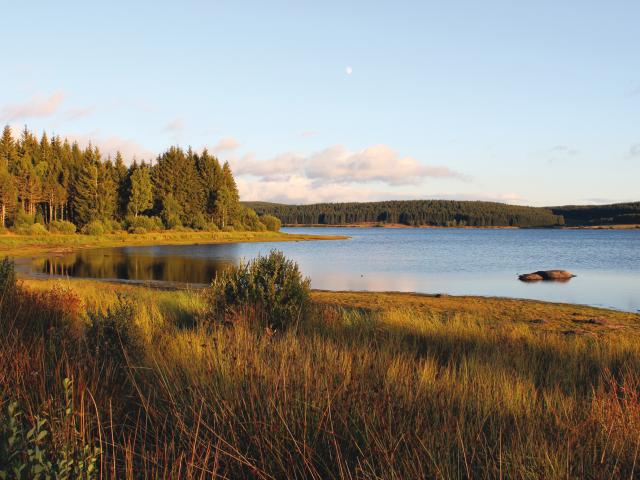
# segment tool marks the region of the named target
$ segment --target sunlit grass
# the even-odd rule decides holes
[[[283,333],[268,335],[256,326],[241,322],[232,327],[213,327],[200,321],[204,303],[199,291],[167,291],[92,281],[63,281],[59,290],[71,289],[82,301],[82,311],[107,311],[128,300],[136,306],[133,321],[142,340],[135,353],[123,345],[128,361],[119,367],[108,358],[90,358],[60,343],[51,351],[51,337],[43,336],[24,344],[4,332],[0,352],[0,387],[29,406],[31,412],[49,411],[59,401],[58,382],[65,376],[74,377],[87,433],[102,442],[101,470],[105,478],[141,477],[224,478],[628,478],[635,476],[640,426],[639,376],[640,366],[639,315],[575,306],[511,300],[393,294],[314,292],[313,313],[309,321]],[[56,282],[31,280],[24,283],[30,291],[48,291]]]
[[[0,235],[0,255],[22,256],[40,253],[60,253],[85,248],[129,246],[164,245],[205,244],[247,242],[263,242],[344,239],[348,237],[339,236],[309,235],[267,231],[256,232],[248,231],[226,232],[212,232],[190,231],[185,232],[163,231],[163,232],[140,234],[131,234],[124,232],[94,236],[75,234],[18,235],[7,232]]]

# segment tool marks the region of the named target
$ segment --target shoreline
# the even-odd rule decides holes
[[[312,295],[316,300],[323,299],[323,303],[333,303],[343,306],[370,308],[375,309],[376,305],[390,306],[411,303],[428,304],[432,308],[446,306],[452,311],[466,311],[468,304],[498,305],[511,308],[524,307],[556,308],[566,310],[588,310],[594,313],[613,313],[633,316],[640,322],[640,311],[627,310],[615,308],[575,303],[559,302],[527,298],[486,295],[458,295],[443,293],[407,292],[403,291],[345,290],[312,289]],[[33,275],[18,271],[19,279],[28,284],[44,286],[62,282],[71,285],[75,284],[79,286],[86,284],[125,290],[138,289],[165,292],[200,292],[208,288],[209,284],[185,284],[177,282],[168,282],[153,280],[129,280],[119,279],[40,275]],[[341,298],[341,302],[328,301],[328,299]]]
[[[514,230],[519,229],[572,230],[629,230],[640,229],[640,224],[623,224],[601,225],[575,226],[560,225],[556,226],[525,227],[513,226],[450,226],[420,225],[416,226],[401,224],[380,224],[376,222],[365,222],[367,223],[343,224],[283,224],[283,228],[369,228],[392,229],[461,229],[484,230]]]
[[[249,231],[229,232],[170,232],[170,231],[137,235],[124,232],[96,237],[79,234],[51,234],[39,236],[17,235],[10,233],[0,235],[0,256],[22,257],[43,254],[56,254],[61,255],[84,249],[141,246],[217,244],[238,243],[281,242],[325,240],[345,240],[351,238],[345,235],[317,235],[277,232],[253,232]]]
[[[312,289],[312,297],[315,302],[335,306],[376,310],[390,308],[418,306],[436,312],[446,312],[467,313],[482,310],[488,313],[497,308],[513,314],[531,316],[536,322],[541,311],[552,309],[562,313],[569,322],[567,326],[572,325],[576,313],[588,315],[592,318],[601,315],[612,315],[622,318],[626,318],[635,322],[640,321],[640,312],[598,306],[513,297],[470,295],[452,295],[444,293],[432,293],[388,291]],[[75,286],[81,289],[85,287],[110,289],[115,291],[132,292],[143,290],[178,294],[179,292],[196,294],[206,289],[209,285],[191,284],[187,285],[158,282],[130,281],[111,279],[71,277],[48,277],[19,274],[20,280],[29,286],[48,288],[63,281],[69,287]],[[597,322],[587,324],[598,326]]]

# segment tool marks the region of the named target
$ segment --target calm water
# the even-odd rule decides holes
[[[347,235],[353,238],[343,241],[329,241],[177,246],[134,247],[88,250],[65,256],[40,257],[21,261],[18,268],[33,275],[64,275],[80,277],[207,284],[218,270],[276,248],[298,262],[303,272],[312,278],[312,286],[319,289],[401,291],[517,297],[602,306],[631,311],[640,311],[640,230],[615,231],[611,230],[480,230],[458,229],[396,229],[298,228],[294,232]],[[517,274],[539,269],[568,269],[578,276],[567,283],[523,283],[517,280]]]

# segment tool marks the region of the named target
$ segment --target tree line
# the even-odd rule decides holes
[[[533,227],[543,227],[564,225],[564,218],[545,208],[518,206],[491,202],[435,200],[411,200],[409,201],[392,201],[357,203],[327,203],[304,205],[289,205],[261,202],[245,202],[259,214],[269,214],[278,218],[286,225],[339,225],[363,223],[381,224],[401,224],[409,226],[489,227],[494,226]]]
[[[141,231],[153,228],[172,228],[258,230],[278,228],[276,219],[259,219],[255,212],[240,204],[237,186],[228,163],[221,164],[217,158],[206,150],[199,152],[172,147],[158,156],[153,163],[133,160],[128,167],[121,153],[116,153],[114,158],[103,155],[97,147],[90,144],[82,149],[77,142],[71,142],[58,136],[49,137],[44,132],[39,139],[25,127],[18,139],[14,138],[11,129],[6,125],[0,139],[0,229],[9,226],[19,227],[24,224],[58,225],[67,222],[80,229],[100,225],[109,230],[127,227]]]
[[[619,224],[640,224],[640,202],[634,202],[630,203],[623,203],[604,205],[587,205],[579,206],[575,205],[556,207],[549,207],[551,211],[555,214],[563,216],[567,225],[576,226]]]

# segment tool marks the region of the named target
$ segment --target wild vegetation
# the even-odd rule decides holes
[[[50,138],[44,132],[39,140],[25,127],[19,139],[14,139],[10,128],[6,125],[0,139],[0,230],[9,225],[17,234],[43,235],[48,232],[70,234],[76,231],[95,236],[122,230],[140,234],[168,229],[189,229],[209,231],[226,230],[274,230],[280,226],[271,219],[261,222],[254,211],[240,204],[237,186],[228,163],[222,164],[205,149],[201,152],[172,147],[149,163],[134,159],[128,168],[121,153],[116,153],[115,158],[104,157],[97,147],[90,144],[84,148],[57,136]]]
[[[34,478],[31,472],[42,469],[54,476],[70,465],[75,478],[442,478],[635,478],[640,447],[640,318],[634,314],[569,305],[501,299],[400,294],[312,292],[306,315],[288,329],[267,329],[253,308],[236,309],[233,322],[221,322],[210,316],[212,291],[165,291],[87,281],[16,280],[9,261],[0,267],[0,449],[2,470],[22,468],[19,478]],[[265,267],[248,269],[267,276],[264,285],[280,285]]]
[[[305,205],[289,205],[260,202],[245,202],[246,205],[262,215],[266,214],[276,216],[286,225],[336,225],[366,223],[377,224],[401,224],[411,226],[487,227],[494,226],[521,227],[544,227],[564,225],[563,217],[543,208],[517,206],[491,202],[432,200],[413,200],[355,203],[329,203]]]

